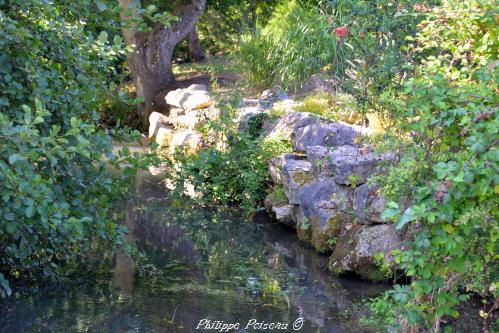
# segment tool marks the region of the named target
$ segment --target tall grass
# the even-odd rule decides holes
[[[318,8],[301,4],[294,0],[282,4],[277,7],[274,14],[266,26],[257,31],[254,35],[247,35],[243,37],[239,51],[239,58],[243,66],[243,73],[251,85],[263,87],[269,87],[274,83],[278,83],[288,90],[297,90],[313,74],[320,72],[327,66],[335,72],[341,69],[343,54],[346,50],[344,46],[339,44],[339,38],[333,32],[334,24],[328,23],[326,17],[321,14]]]

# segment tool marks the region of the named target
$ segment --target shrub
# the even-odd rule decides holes
[[[397,305],[398,314],[406,327],[418,325],[439,332],[443,315],[457,317],[456,304],[467,299],[467,293],[474,293],[482,296],[486,305],[488,298],[497,300],[497,240],[499,235],[498,218],[498,175],[497,129],[499,125],[497,73],[497,39],[489,37],[497,34],[497,12],[492,1],[461,2],[449,0],[432,10],[430,17],[421,24],[422,28],[416,39],[415,51],[427,54],[414,78],[407,81],[404,92],[384,95],[386,104],[391,110],[401,135],[398,148],[401,158],[399,164],[392,168],[388,176],[378,180],[385,183],[384,193],[393,197],[383,215],[394,220],[398,229],[406,229],[410,238],[407,249],[394,252],[395,261],[412,279],[411,285],[397,286],[390,293],[391,300]]]
[[[116,58],[124,55],[121,38],[115,37],[113,43],[108,42],[108,34],[103,32],[97,37],[88,28],[107,18],[106,12],[84,2],[60,2],[20,1],[0,2],[0,123],[0,201],[0,292],[2,296],[11,292],[7,279],[20,276],[35,275],[56,276],[61,270],[60,264],[83,258],[92,248],[96,239],[112,244],[120,243],[123,229],[110,218],[114,198],[126,190],[119,178],[107,172],[110,167],[109,161],[116,160],[112,155],[111,131],[107,133],[97,127],[99,103],[109,91],[108,83],[114,74],[112,66]]]
[[[198,200],[203,204],[219,204],[224,205],[237,204],[249,214],[253,213],[263,201],[268,187],[268,163],[272,157],[290,151],[290,144],[278,139],[256,139],[246,134],[242,134],[232,137],[227,149],[221,150],[214,147],[210,147],[193,155],[189,155],[179,152],[174,156],[179,172],[170,172],[177,186],[175,194],[180,195],[185,192],[185,184],[192,183],[196,191],[200,192],[202,196]]]

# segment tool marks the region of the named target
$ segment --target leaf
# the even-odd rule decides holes
[[[453,226],[449,224],[445,224],[443,227],[443,230],[449,234],[452,234],[454,232],[454,228]]]
[[[3,289],[8,297],[9,296],[10,296],[12,292],[11,288],[10,287],[9,283],[7,279],[6,280],[4,276],[1,272],[0,274],[0,285]]]
[[[396,202],[390,202],[387,204],[387,208],[384,209],[381,215],[381,218],[387,220],[392,220],[400,213],[398,205]]]
[[[34,211],[34,207],[33,205],[30,205],[26,208],[25,213],[26,217],[31,218],[33,215]]]
[[[413,221],[417,218],[414,213],[414,211],[412,207],[409,207],[403,214],[399,220],[397,224],[396,229],[399,230],[404,227],[404,225],[408,223],[409,222]]]
[[[108,33],[105,31],[101,31],[101,32],[98,37],[98,40],[103,43],[107,43],[108,39]]]
[[[9,164],[13,164],[17,162],[17,161],[22,159],[22,156],[17,154],[13,154],[11,155],[10,155],[8,159],[9,163]]]
[[[99,0],[96,0],[96,5],[100,12],[104,11],[108,8],[106,4],[103,2]]]

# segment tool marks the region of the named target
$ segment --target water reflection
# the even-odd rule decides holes
[[[265,215],[258,215],[254,221],[244,221],[239,212],[217,212],[212,210],[177,207],[163,199],[165,195],[154,179],[138,177],[135,196],[125,205],[124,222],[130,231],[127,240],[147,255],[147,261],[134,264],[129,255],[121,251],[115,254],[114,267],[110,274],[48,287],[36,293],[22,293],[0,304],[0,332],[216,332],[196,328],[202,319],[240,324],[239,332],[265,331],[244,328],[251,319],[267,323],[288,323],[288,330],[273,330],[273,332],[292,332],[291,324],[299,317],[305,318],[300,332],[362,332],[351,316],[361,299],[378,294],[385,287],[356,280],[347,282],[330,277],[325,268],[325,258],[301,244],[291,230],[269,223]]]

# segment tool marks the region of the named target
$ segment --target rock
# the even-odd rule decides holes
[[[189,113],[175,117],[169,117],[169,122],[173,124],[174,125],[176,129],[187,129],[191,130],[195,128],[195,127],[199,122],[200,121],[199,116],[196,112],[189,112]]]
[[[313,74],[302,87],[297,94],[302,95],[309,93],[331,92],[333,88],[331,82],[325,80],[321,75],[322,74]]]
[[[193,84],[187,88],[174,90],[174,91],[169,91],[165,98],[167,104],[180,108],[184,110],[188,111],[206,108],[213,104],[206,85],[202,84]]]
[[[271,181],[275,184],[279,185],[283,184],[282,175],[283,166],[285,165],[287,160],[304,160],[304,157],[300,155],[290,154],[284,154],[282,155],[276,156],[271,159],[269,163],[269,173]]]
[[[284,224],[294,228],[295,226],[295,222],[294,218],[296,209],[297,209],[297,205],[289,204],[285,204],[287,205],[278,206],[274,206],[272,207],[272,211],[277,221]]]
[[[155,141],[158,145],[162,146],[166,146],[170,145],[174,132],[174,128],[169,125],[164,125],[162,124],[155,132],[156,134],[154,135]]]
[[[355,145],[355,139],[362,134],[362,128],[358,126],[346,124],[338,122],[327,123],[321,122],[313,122],[297,129],[293,142],[293,147],[295,151],[306,151],[308,146],[319,146],[332,147],[346,145]]]
[[[169,112],[169,117],[173,117],[174,118],[183,115],[185,115],[185,110],[184,110],[180,108],[171,108]]]
[[[385,279],[384,274],[379,271],[376,264],[375,255],[382,252],[386,261],[391,262],[391,251],[402,247],[402,236],[396,232],[394,224],[380,224],[372,226],[347,225],[342,232],[337,242],[333,253],[329,261],[329,269],[333,272],[337,274],[348,272],[354,272],[365,278],[376,281]]]
[[[181,147],[186,149],[187,153],[193,153],[199,150],[204,144],[204,139],[201,133],[196,132],[191,130],[187,130],[183,131],[179,131],[174,133],[171,139],[170,146],[170,152],[173,153],[177,147]]]
[[[312,165],[308,161],[302,160],[289,159],[285,159],[282,169],[282,176],[285,192],[290,204],[300,204],[300,196],[302,187],[307,184],[313,181],[313,177],[311,173]]]
[[[385,200],[379,192],[378,188],[367,184],[363,184],[354,190],[353,199],[353,210],[355,211],[356,219],[361,223],[369,224],[372,223],[386,223],[390,221],[388,221],[381,218],[381,214],[385,206]]]
[[[367,179],[373,174],[378,171],[378,165],[381,161],[390,159],[390,155],[379,156],[369,149],[361,148],[346,145],[335,148],[327,157],[327,161],[330,172],[338,184],[349,185],[353,185],[357,186],[366,182]]]
[[[149,117],[149,129],[148,136],[150,139],[157,136],[159,129],[165,125],[168,124],[168,116],[162,114],[157,112],[152,112]]]
[[[314,177],[320,180],[325,179],[331,176],[329,169],[330,160],[329,155],[331,151],[329,148],[322,146],[307,146],[306,153],[307,159],[312,165],[312,170]]]
[[[264,133],[265,136],[271,138],[280,137],[284,139],[291,140],[292,138],[299,129],[303,127],[313,123],[317,123],[320,119],[319,117],[310,113],[302,112],[293,112],[284,115]]]
[[[300,204],[299,208],[295,217],[297,231],[299,238],[313,245],[317,251],[324,252],[332,249],[334,245],[334,240],[339,234],[344,224],[352,220],[351,216],[347,212],[351,206],[351,191],[348,187],[340,186],[331,179],[322,181],[314,182],[304,186],[301,191]]]
[[[285,155],[281,155],[279,156],[273,157],[269,162],[269,172],[270,178],[273,184],[277,185],[281,185],[282,183],[282,178],[281,171],[282,173],[282,168],[285,162]]]

